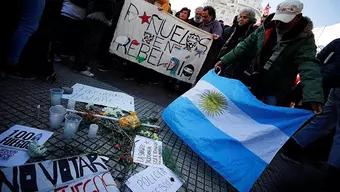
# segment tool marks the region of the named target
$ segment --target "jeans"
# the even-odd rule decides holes
[[[306,125],[303,129],[295,134],[293,138],[300,146],[304,148],[318,139],[329,134],[331,130],[335,128],[335,133],[333,137],[333,141],[331,149],[328,160],[328,164],[340,168],[340,88],[333,88],[330,92],[328,99],[324,107],[323,113],[314,117],[310,123]]]
[[[45,4],[45,0],[23,0],[22,3],[22,9],[20,19],[17,27],[11,39],[8,59],[11,64],[17,64],[19,61],[22,52],[32,34],[37,30],[39,25],[40,19],[44,10]]]

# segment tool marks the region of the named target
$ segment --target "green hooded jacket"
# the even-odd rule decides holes
[[[243,41],[238,44],[235,48],[221,58],[221,61],[226,69],[231,68],[231,66],[244,65],[253,62],[260,66],[261,81],[260,86],[264,87],[264,95],[277,97],[278,101],[283,100],[290,94],[294,85],[297,74],[300,73],[301,81],[303,88],[303,102],[318,102],[323,103],[322,79],[318,62],[316,58],[316,47],[312,30],[312,23],[308,18],[302,17],[297,25],[290,31],[284,35],[274,48],[271,53],[263,53],[268,50],[263,49],[265,40],[266,42],[269,30],[276,34],[274,21],[271,21],[273,15],[269,15],[263,25],[251,34]],[[263,64],[259,64],[259,60],[263,54],[270,54],[269,60],[271,61],[269,69],[264,69],[268,62],[265,61]]]

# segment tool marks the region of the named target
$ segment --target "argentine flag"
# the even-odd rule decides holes
[[[163,112],[163,119],[171,129],[203,159],[239,191],[249,191],[257,179],[279,150],[294,132],[305,123],[304,122],[313,116],[312,112],[304,110],[273,106],[267,105],[258,100],[251,93],[246,86],[239,81],[218,76],[212,69],[197,84],[197,85],[172,102]]]

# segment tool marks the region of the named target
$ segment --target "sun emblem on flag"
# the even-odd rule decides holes
[[[200,97],[199,105],[202,111],[209,116],[215,117],[213,116],[219,116],[223,114],[224,110],[226,110],[228,105],[227,99],[225,97],[222,93],[216,91],[212,91],[210,90],[201,94]]]

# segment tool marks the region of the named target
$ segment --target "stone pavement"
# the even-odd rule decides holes
[[[73,73],[69,69],[61,67],[57,67],[57,81],[52,83],[39,80],[31,81],[24,81],[8,79],[0,80],[0,133],[13,125],[18,124],[49,130],[48,121],[48,110],[50,106],[49,91],[50,88],[65,86],[71,86],[76,83],[80,83],[105,89],[115,91],[122,91],[109,84]],[[160,136],[162,143],[170,148],[178,169],[181,173],[181,176],[185,183],[179,191],[211,191],[215,192],[234,191],[233,187],[211,168],[165,125],[161,118],[161,114],[163,107],[153,102],[137,97],[133,94],[131,95],[135,97],[135,103],[137,114],[156,117],[160,120],[157,123],[161,128]],[[253,187],[253,191],[287,191],[291,187],[305,189],[309,186],[314,187],[310,184],[306,186],[306,182],[316,182],[320,179],[314,175],[320,175],[319,170],[313,167],[304,165],[293,165],[292,163],[285,161],[278,155],[266,170]],[[53,133],[55,134],[47,141],[47,146],[50,152],[49,156],[45,159],[52,159],[64,157],[81,151],[87,153],[95,151],[109,156],[114,153],[114,149],[107,136],[101,135],[100,139],[89,140],[87,137],[87,129],[80,129],[77,133],[77,138],[70,143],[65,143],[62,139],[62,128]],[[134,172],[127,172],[125,168],[112,159],[107,163],[111,168],[111,172],[114,178],[127,179],[131,174],[139,171],[143,167],[135,166]],[[41,106],[39,115],[37,109],[37,105]],[[120,188],[124,191],[130,191],[125,187]]]

